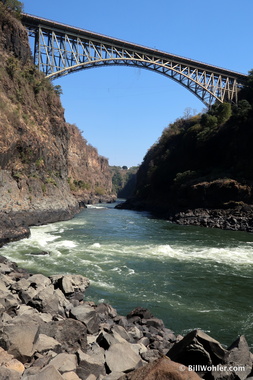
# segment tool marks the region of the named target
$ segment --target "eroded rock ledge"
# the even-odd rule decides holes
[[[253,357],[243,336],[239,338],[227,349],[200,330],[194,330],[183,338],[164,326],[163,321],[155,317],[145,308],[136,308],[125,317],[118,315],[116,310],[108,304],[95,304],[84,300],[85,290],[89,285],[89,280],[81,275],[56,275],[48,277],[41,274],[30,274],[0,255],[0,378],[14,380],[79,380],[130,380],[197,379],[201,377],[205,379],[252,379],[252,371]]]

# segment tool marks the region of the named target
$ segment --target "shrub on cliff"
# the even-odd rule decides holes
[[[23,3],[21,1],[15,0],[0,0],[4,5],[6,8],[7,9],[18,13],[19,15],[23,10]]]

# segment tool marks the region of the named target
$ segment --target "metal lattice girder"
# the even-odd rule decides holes
[[[237,103],[238,90],[243,84],[248,76],[200,62],[177,56],[171,54],[91,32],[25,14],[23,14],[22,21],[29,31],[29,35],[33,41],[33,49],[34,61],[41,71],[45,72],[46,77],[53,79],[81,69],[105,65],[122,65],[135,66],[158,72],[178,82],[198,97],[205,105],[209,107],[216,101],[223,102],[225,101]]]

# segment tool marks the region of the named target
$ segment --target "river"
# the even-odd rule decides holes
[[[252,300],[253,280],[253,234],[177,225],[164,220],[155,219],[148,213],[114,209],[115,204],[92,205],[85,209],[72,220],[31,228],[31,238],[11,243],[1,248],[0,253],[32,272],[38,272],[48,275],[62,273],[77,273],[88,277],[92,283],[86,294],[86,299],[98,302],[107,302],[117,309],[118,313],[125,315],[136,306],[142,306],[150,309],[155,316],[162,319],[167,327],[178,333],[185,334],[194,328],[200,328],[225,345],[230,345],[240,334],[245,334],[249,345],[253,347],[253,304]],[[33,254],[45,250],[50,253],[44,256]]]

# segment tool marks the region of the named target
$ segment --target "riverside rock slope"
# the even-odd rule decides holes
[[[89,285],[89,280],[81,275],[55,275],[48,277],[41,274],[30,274],[0,255],[0,379],[5,380],[118,380],[196,380],[200,378],[209,379],[240,380],[251,379],[253,357],[243,336],[237,339],[227,350],[218,342],[200,330],[194,330],[183,338],[164,326],[163,321],[155,317],[145,308],[136,308],[125,317],[118,314],[114,308],[108,304],[96,304],[85,301],[85,290]]]
[[[113,198],[112,189],[112,178],[107,159],[98,155],[97,150],[88,144],[76,126],[68,124],[65,119],[59,96],[60,89],[49,82],[33,65],[28,40],[27,32],[18,19],[5,9],[4,5],[0,2],[0,169],[0,244],[29,235],[29,225],[42,224],[70,218],[79,210],[79,206],[89,202],[104,200],[108,201]]]

